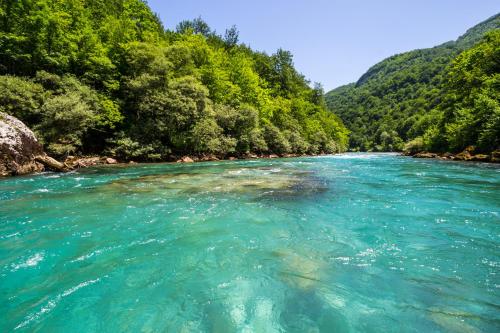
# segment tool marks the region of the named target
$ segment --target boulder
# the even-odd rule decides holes
[[[45,155],[42,147],[31,130],[22,122],[18,119],[0,111],[0,176],[21,175],[36,172],[40,172],[44,170],[44,165],[35,159],[40,155]]]
[[[475,152],[476,150],[476,146],[470,145],[471,146],[467,146],[464,150],[465,151],[471,153],[471,154]]]
[[[191,157],[187,156],[182,157],[179,161],[178,159],[177,163],[194,163],[194,161]]]
[[[454,160],[455,158],[455,156],[451,153],[447,152],[441,155],[443,159],[447,159]]]
[[[496,163],[500,163],[500,150],[496,150],[491,153],[491,157],[490,161]]]
[[[106,158],[105,160],[106,164],[118,164],[118,161],[116,159],[110,158]]]
[[[476,154],[471,157],[471,161],[486,162],[490,161],[490,156],[485,154]]]
[[[472,156],[469,150],[464,150],[464,151],[460,153],[455,155],[455,159],[458,160],[463,161],[467,161],[472,159]]]
[[[412,156],[415,158],[436,158],[438,155],[434,153],[424,152],[420,152],[422,153],[418,153]]]
[[[74,156],[69,156],[65,159],[64,163],[68,168],[72,168],[76,167],[78,162],[78,158]]]
[[[72,168],[84,168],[98,165],[103,163],[99,157],[82,157],[84,158],[80,158],[74,161]]]
[[[217,156],[213,155],[203,155],[200,159],[200,161],[217,161],[220,159]]]

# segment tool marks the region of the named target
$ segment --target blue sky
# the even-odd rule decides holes
[[[296,68],[313,82],[321,82],[327,91],[341,85],[356,81],[368,68],[388,56],[418,48],[430,47],[456,38],[474,25],[500,12],[500,1],[496,0],[297,0],[249,0],[243,1],[231,0],[190,0],[174,1],[148,0],[149,4],[155,12],[159,14],[166,28],[173,29],[180,21],[201,16],[212,28],[221,33],[234,24],[240,32],[240,40],[255,49],[272,53],[281,47],[293,52]]]

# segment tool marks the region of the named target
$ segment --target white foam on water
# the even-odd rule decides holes
[[[377,254],[375,250],[371,248],[367,248],[366,250],[359,252],[356,256],[364,257],[368,256],[373,257],[377,256]]]
[[[5,239],[14,237],[20,235],[20,232],[15,232],[15,233],[3,236],[0,237],[0,239]]]
[[[230,310],[230,314],[233,321],[237,326],[240,326],[245,322],[246,318],[246,312],[245,305],[243,304],[237,304],[233,306],[234,307]]]
[[[229,313],[233,322],[239,327],[242,326],[246,319],[247,313],[245,304],[252,295],[253,294],[251,282],[247,280],[240,277],[235,280],[231,282],[231,287],[233,288],[238,292],[233,293],[226,303],[229,309]]]
[[[98,249],[87,254],[83,255],[80,256],[75,259],[71,260],[70,263],[76,263],[74,262],[84,261],[91,258],[95,256],[98,256],[106,252],[112,251],[114,250],[123,247],[120,245],[116,246],[111,246],[99,249]]]
[[[94,256],[100,255],[103,251],[101,250],[97,250],[85,255],[83,255],[75,259],[70,261],[72,263],[80,261],[83,261],[88,259]]]
[[[267,332],[271,333],[283,331],[278,324],[277,319],[274,315],[274,304],[270,299],[264,298],[265,299],[260,299],[256,302],[254,311],[254,315],[250,323],[246,328],[248,332]]]
[[[90,280],[86,281],[79,284],[78,285],[67,290],[62,293],[61,296],[64,297],[68,296],[72,294],[78,290],[85,287],[96,283],[100,281],[100,278],[96,278],[98,279]]]
[[[14,272],[22,268],[34,267],[38,265],[44,258],[44,252],[38,252],[30,257],[26,260],[20,263],[11,265],[12,269],[11,271]]]
[[[332,155],[324,156],[320,156],[320,158],[324,158],[343,159],[361,159],[366,160],[380,158],[390,156],[396,156],[399,154],[395,153],[343,153],[345,154]]]
[[[88,286],[97,283],[102,279],[98,278],[97,279],[85,281],[67,290],[66,290],[59,294],[54,298],[50,300],[44,305],[40,309],[40,310],[34,313],[30,314],[26,316],[24,321],[17,325],[14,330],[20,329],[41,318],[44,314],[48,313],[53,310],[62,299],[74,293],[80,289],[84,288]]]

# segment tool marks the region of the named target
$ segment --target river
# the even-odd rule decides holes
[[[308,158],[211,162],[192,164],[146,164],[92,168],[66,174],[51,173],[0,180],[0,332],[400,332],[498,332],[500,328],[500,171],[499,165],[413,159],[392,154],[360,154]]]

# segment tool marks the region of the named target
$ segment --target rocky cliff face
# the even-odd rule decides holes
[[[33,132],[23,123],[18,119],[4,113],[0,112],[0,176],[21,175],[36,172],[44,171],[44,165],[35,159],[39,156],[44,156],[43,150],[41,145],[37,140]]]

